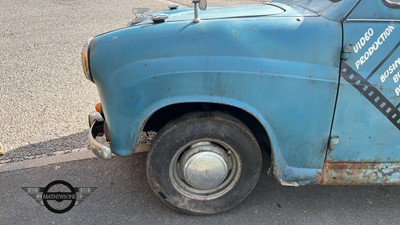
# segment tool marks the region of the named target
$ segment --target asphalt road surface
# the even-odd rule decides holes
[[[183,225],[203,224],[211,225],[256,224],[281,225],[333,225],[337,224],[366,225],[376,225],[399,224],[400,203],[400,188],[393,186],[312,186],[296,188],[280,186],[272,177],[267,174],[265,165],[258,184],[253,192],[244,202],[228,212],[212,216],[188,216],[177,213],[166,206],[158,199],[147,184],[145,165],[146,153],[140,153],[133,157],[123,158],[116,157],[107,162],[96,158],[10,172],[0,173],[0,224],[39,224],[144,224],[151,225],[166,224]],[[63,214],[54,214],[34,201],[21,187],[44,187],[52,181],[60,179],[64,180],[76,187],[98,187],[95,191],[81,203],[70,211]]]
[[[67,0],[20,0],[12,1],[0,1],[0,130],[0,142],[7,152],[5,156],[0,157],[0,164],[13,162],[51,155],[55,152],[62,151],[68,152],[74,149],[86,146],[87,132],[87,114],[94,110],[94,106],[98,101],[97,91],[94,85],[85,79],[81,68],[80,53],[85,41],[92,36],[126,26],[131,19],[135,18],[132,9],[146,7],[149,11],[166,10],[171,2],[163,0],[146,1],[132,0],[97,0],[89,1]],[[247,0],[210,0],[209,6],[258,2]],[[178,0],[182,7],[191,6],[190,0]]]

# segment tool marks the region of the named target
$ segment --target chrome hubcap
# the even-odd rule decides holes
[[[203,139],[205,140],[189,143],[178,150],[174,156],[170,164],[170,175],[171,181],[175,188],[182,194],[190,198],[192,198],[208,200],[220,197],[228,192],[234,187],[241,175],[241,165],[239,157],[233,149],[225,143],[218,140],[210,139]]]
[[[187,183],[194,188],[202,190],[206,190],[216,188],[223,183],[228,174],[229,169],[228,166],[226,152],[221,147],[212,144],[208,142],[202,142],[192,146],[182,157],[182,162],[181,169],[184,178]]]

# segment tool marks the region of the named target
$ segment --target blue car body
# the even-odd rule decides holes
[[[274,175],[282,184],[295,186],[310,184],[371,184],[375,183],[396,184],[400,183],[400,26],[400,9],[397,1],[377,0],[348,0],[338,1],[320,0],[310,1],[300,0],[286,1],[282,0],[263,4],[223,8],[211,8],[200,12],[201,22],[193,24],[193,9],[182,9],[159,12],[168,15],[167,20],[157,23],[146,18],[125,28],[94,37],[90,44],[90,71],[93,81],[97,86],[109,134],[112,152],[121,156],[132,155],[139,144],[140,135],[153,115],[161,116],[164,109],[179,105],[213,104],[227,110],[232,109],[249,114],[265,131],[271,147]]]

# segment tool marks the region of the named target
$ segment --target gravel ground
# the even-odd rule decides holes
[[[0,31],[0,58],[0,141],[7,152],[0,162],[18,161],[32,158],[36,155],[50,155],[54,152],[73,149],[86,146],[87,132],[87,113],[94,110],[94,104],[98,101],[97,92],[95,86],[84,78],[81,68],[80,52],[85,40],[94,35],[125,26],[130,19],[135,18],[130,10],[141,2],[132,0],[112,1],[40,0],[0,1],[1,12],[0,17],[1,24]],[[165,8],[166,3],[162,1],[153,1],[145,5],[154,10],[160,10]]]
[[[23,0],[9,1],[0,1],[1,14],[0,20],[0,142],[7,153],[0,158],[0,163],[7,163],[51,155],[55,152],[63,151],[67,152],[73,149],[85,147],[87,143],[87,113],[94,110],[94,105],[98,100],[96,86],[86,80],[81,69],[80,54],[83,44],[89,37],[125,26],[134,16],[132,9],[136,7],[148,7],[150,11],[165,10],[170,2],[160,0],[144,2],[137,0],[98,0],[88,1],[66,0]],[[257,2],[258,1],[229,0],[210,0],[208,6],[234,5]],[[176,0],[175,2],[188,6],[192,5],[189,0]]]

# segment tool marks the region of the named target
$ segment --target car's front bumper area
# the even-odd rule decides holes
[[[97,141],[96,138],[97,136],[101,136],[103,135],[104,127],[104,119],[100,112],[91,112],[88,116],[90,129],[88,137],[89,145],[90,150],[98,157],[105,160],[109,160],[112,158],[112,154],[111,149],[107,146]]]

